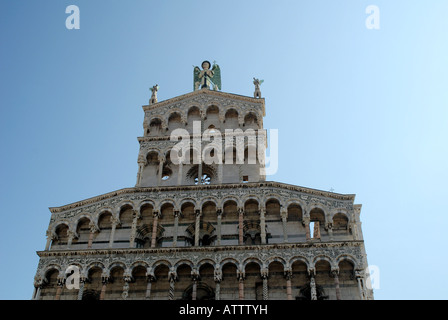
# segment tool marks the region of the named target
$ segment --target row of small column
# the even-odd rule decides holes
[[[207,115],[204,111],[200,110],[200,119],[194,119],[189,121],[187,118],[181,116],[180,123],[187,127],[190,121],[193,121],[193,126],[195,121],[201,121],[201,131],[199,132],[204,132],[205,128],[204,129],[205,120],[207,119]],[[232,128],[227,129],[233,129],[242,128],[246,126],[245,119],[245,115],[241,114],[238,114],[238,127]],[[156,118],[160,120],[160,128],[162,133],[170,130],[169,125],[165,119]],[[218,120],[220,124],[221,128],[225,130],[224,125],[226,121],[225,115],[220,113],[218,116]],[[146,131],[150,128],[151,121],[147,118],[145,118],[143,126],[145,131],[145,136],[150,132]],[[263,124],[262,120],[263,116],[256,115],[257,121],[256,120],[257,129],[262,128]]]
[[[244,244],[244,208],[238,208],[238,242],[240,245]],[[141,216],[137,210],[134,210],[133,219],[131,227],[130,244],[130,248],[134,248],[138,220]],[[161,215],[160,212],[153,212],[153,225],[151,243],[151,248],[155,248],[157,241],[156,234],[157,236],[158,221]],[[265,209],[260,209],[260,215],[261,243],[266,245],[266,234]],[[200,226],[201,210],[195,210],[196,217],[195,224],[195,239],[194,246],[199,246],[199,236]],[[174,217],[173,247],[177,246],[177,237],[180,211],[174,210]],[[109,248],[113,247],[115,232],[117,226],[119,222],[117,218],[111,216],[111,232],[109,242]],[[221,233],[222,209],[217,209],[217,245],[221,245]],[[281,214],[284,242],[288,242],[287,227],[287,211],[282,209]],[[94,233],[101,231],[94,223],[90,223],[90,233],[87,248],[92,248]],[[306,232],[306,241],[311,240],[310,229],[310,217],[304,217],[303,222]],[[69,249],[76,235],[72,230],[68,230],[68,236],[67,249]],[[57,236],[48,232],[45,250],[49,250],[51,242]],[[320,238],[319,226],[319,222],[315,222],[315,225],[313,238]],[[327,223],[327,228],[331,241],[332,237],[332,225]]]
[[[367,300],[367,295],[364,275],[362,271],[356,271],[355,276],[357,280],[360,297],[361,300]],[[268,278],[269,274],[267,269],[262,269],[260,273],[262,280],[262,290],[263,300],[269,300]],[[171,270],[168,275],[169,283],[168,300],[174,300],[175,283],[177,280],[177,273]],[[244,284],[245,276],[244,272],[237,271],[238,289],[238,300],[244,300]],[[222,272],[216,269],[214,274],[215,288],[215,300],[220,300],[220,284],[222,280]],[[292,293],[292,287],[291,283],[292,275],[292,270],[285,271],[287,300],[294,300]],[[341,295],[338,275],[340,270],[336,269],[332,269],[331,274],[334,279],[336,299],[341,301]],[[197,296],[197,283],[200,278],[199,274],[193,271],[191,276],[192,278],[192,300],[196,300]],[[126,273],[123,277],[124,282],[122,298],[127,299],[129,292],[129,283],[132,282],[132,276]],[[312,269],[310,276],[311,300],[317,300],[317,292],[314,272]],[[58,277],[57,289],[54,300],[60,300],[65,281],[65,277]],[[152,283],[156,281],[154,274],[147,277],[147,286],[145,295],[145,299],[150,300]],[[110,278],[106,275],[102,275],[102,286],[99,299],[104,301],[107,285]],[[87,278],[81,276],[77,298],[80,301],[83,296],[84,288]],[[39,300],[43,284],[42,281],[39,285],[35,286],[32,299]]]
[[[143,170],[147,164],[147,160],[143,157],[138,157],[138,163],[139,167],[137,175],[137,186],[141,184]],[[157,179],[158,185],[161,185],[162,180],[163,176],[163,168],[165,161],[166,161],[164,157],[160,156],[158,160],[159,165]],[[183,185],[183,168],[185,164],[177,164],[178,169],[177,178],[177,185]],[[223,171],[223,163],[218,163],[217,172],[217,183],[220,184],[222,183]],[[201,180],[203,169],[203,164],[202,162],[198,164],[198,185],[202,184]]]

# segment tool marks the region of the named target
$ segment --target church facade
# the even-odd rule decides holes
[[[361,205],[354,203],[355,196],[318,190],[266,180],[265,161],[266,136],[263,124],[265,101],[261,96],[259,79],[254,79],[255,92],[253,97],[221,92],[219,66],[204,62],[194,73],[194,91],[159,103],[157,96],[158,86],[154,86],[149,104],[144,106],[143,136],[138,138],[140,145],[136,187],[122,189],[60,207],[50,208],[51,214],[45,250],[36,252],[40,258],[35,278],[33,300],[105,300],[128,299],[167,300],[308,300],[373,299],[373,293],[368,284],[367,261],[360,220]]]

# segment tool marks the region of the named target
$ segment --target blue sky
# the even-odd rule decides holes
[[[193,66],[205,60],[216,60],[222,71],[222,91],[249,96],[253,95],[252,77],[264,79],[261,89],[266,101],[265,129],[279,129],[279,171],[266,179],[313,188],[356,195],[356,202],[363,205],[361,216],[369,263],[380,269],[380,289],[375,290],[375,299],[447,299],[448,280],[444,268],[448,261],[446,246],[448,171],[448,80],[447,1],[314,0],[304,1],[103,1],[57,0],[50,1],[0,0],[0,140],[1,154],[0,199],[3,206],[0,239],[0,274],[4,275],[0,292],[0,299],[31,299],[38,260],[36,251],[44,249],[50,214],[48,207],[59,206],[134,185],[136,181],[138,146],[137,137],[143,134],[143,105],[148,103],[151,85],[159,84],[159,101],[192,91]],[[80,30],[67,30],[65,7],[76,4],[80,10]],[[380,30],[368,30],[365,25],[367,5],[376,5],[380,10]]]

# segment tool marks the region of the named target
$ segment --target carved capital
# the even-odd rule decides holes
[[[308,216],[304,216],[302,220],[302,224],[305,225],[309,225],[310,223],[310,217]]]
[[[77,238],[77,236],[76,232],[75,232],[72,230],[68,230],[67,234],[70,240],[71,239]]]
[[[197,270],[195,269],[191,271],[191,277],[193,281],[198,281],[200,277],[200,276]]]
[[[339,274],[339,268],[331,268],[331,269],[330,273],[333,278],[338,276]]]
[[[58,238],[57,234],[55,233],[51,230],[47,230],[46,233],[46,237],[51,240],[57,240]]]
[[[146,157],[142,154],[139,154],[137,162],[139,165],[143,166],[143,167],[147,165],[147,161]]]
[[[313,268],[308,268],[308,274],[312,279],[316,274],[316,270]]]
[[[95,233],[99,231],[99,229],[94,223],[90,223],[89,225],[90,231],[91,233]]]
[[[288,213],[286,209],[281,209],[280,213],[282,220],[286,220],[288,215]]]
[[[285,269],[284,274],[286,280],[291,280],[293,276],[292,271],[289,267],[288,269]]]
[[[354,275],[357,280],[359,279],[363,279],[365,276],[365,271],[361,269],[360,271],[359,269],[354,271]]]
[[[214,274],[214,281],[217,282],[221,282],[222,280],[222,271],[220,269],[216,268],[215,267]]]
[[[151,267],[147,268],[146,273],[148,283],[149,282],[154,282],[158,279],[155,276],[154,271]]]
[[[177,281],[178,279],[177,273],[174,268],[171,268],[168,274],[168,277],[169,281]]]
[[[147,281],[150,282],[155,282],[157,280],[155,276],[153,275],[147,275]]]
[[[115,216],[111,216],[110,220],[112,225],[116,225],[115,226],[119,224],[119,219]]]
[[[269,271],[268,268],[262,268],[260,271],[260,275],[262,279],[267,279],[269,275]]]
[[[141,213],[137,210],[133,210],[132,217],[133,215],[133,219],[134,221],[132,222],[136,222],[139,219],[141,218]]]
[[[34,278],[34,287],[39,288],[37,287],[41,287],[45,284],[45,280],[40,276],[36,275]]]
[[[109,283],[110,277],[110,275],[108,271],[103,271],[101,275],[102,283],[105,284]]]
[[[133,280],[133,278],[131,274],[128,273],[123,275],[123,280],[128,283],[132,282]]]
[[[65,275],[61,275],[57,277],[57,286],[61,286],[62,287],[65,283]]]
[[[85,274],[81,274],[79,279],[80,283],[84,283],[88,282],[88,279],[86,275]]]

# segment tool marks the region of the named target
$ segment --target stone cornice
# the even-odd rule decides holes
[[[57,213],[95,203],[99,201],[109,199],[119,195],[152,192],[168,192],[190,190],[194,190],[198,191],[205,190],[232,189],[232,188],[243,189],[257,189],[265,187],[275,187],[316,196],[321,196],[338,200],[347,201],[354,201],[356,195],[352,194],[340,194],[314,189],[277,182],[269,181],[267,182],[241,183],[232,184],[202,185],[201,186],[195,185],[170,186],[162,187],[140,187],[126,188],[104,194],[66,205],[58,207],[50,207],[49,210],[53,213]]]
[[[207,89],[201,89],[166,100],[150,105],[146,105],[142,106],[143,110],[146,111],[151,110],[168,105],[196,96],[201,95],[210,95],[223,98],[234,99],[250,103],[261,104],[264,114],[265,104],[265,98],[257,98],[229,93],[219,91],[215,91]]]
[[[268,251],[276,249],[285,250],[298,248],[309,249],[329,248],[352,247],[360,247],[364,245],[364,241],[334,241],[330,242],[310,241],[309,242],[297,243],[284,243],[260,245],[254,245],[250,246],[246,245],[232,245],[220,246],[198,247],[176,247],[139,249],[129,248],[93,249],[63,250],[37,251],[37,255],[42,258],[44,257],[75,256],[114,255],[120,254],[125,255],[140,254],[161,254],[166,255],[178,253],[188,253],[203,252],[207,253],[231,251],[258,251],[263,250]]]
[[[233,137],[245,137],[249,136],[248,129],[235,128],[229,135],[225,131],[217,131],[221,136],[224,142],[226,136]],[[177,139],[176,141],[171,141],[171,136],[146,136],[142,137],[138,137],[137,139],[139,143],[147,141],[153,142],[154,141],[170,141],[174,143],[178,143]],[[205,133],[201,132],[200,134],[192,134],[194,133],[183,135],[178,135],[177,138],[188,139],[192,139],[196,138],[201,139]],[[256,137],[260,135],[260,132],[267,132],[267,130],[263,128],[258,129],[252,129],[254,132],[254,136]],[[210,141],[203,141],[203,143],[210,143]],[[241,129],[241,132],[236,131],[236,129]],[[209,134],[212,135],[214,134]]]

